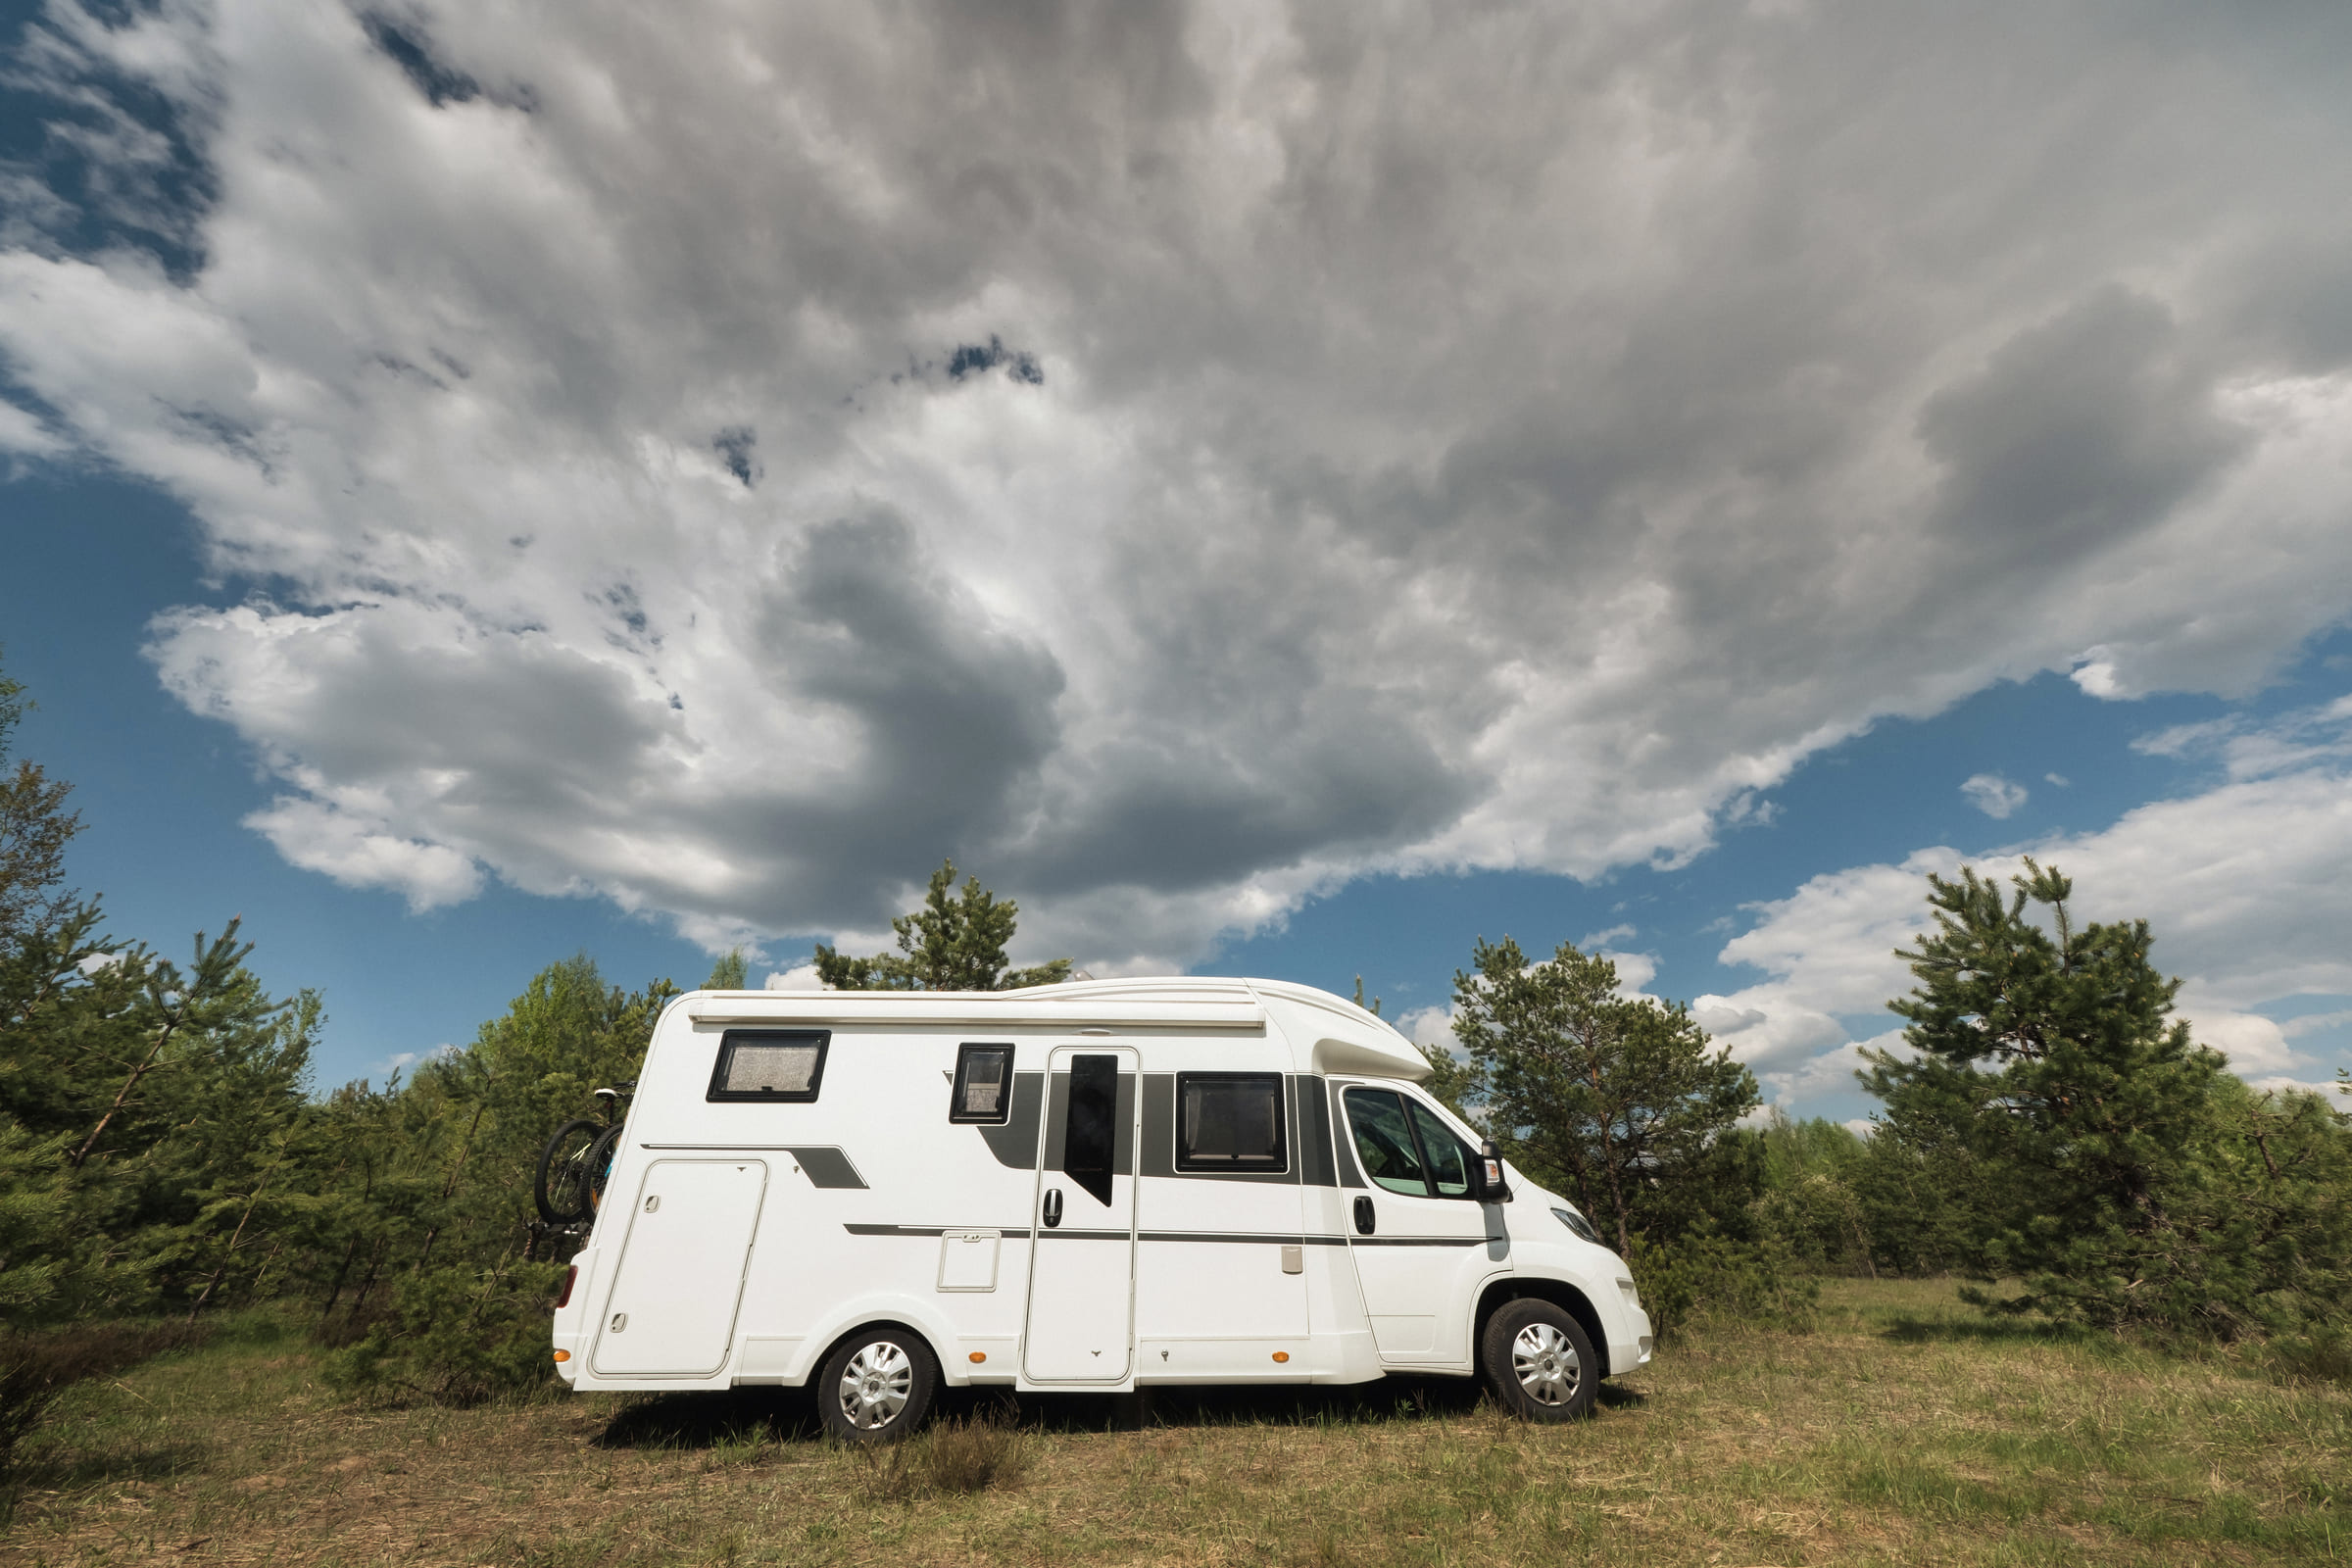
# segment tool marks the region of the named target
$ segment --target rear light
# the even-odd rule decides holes
[[[556,1304],[558,1311],[568,1305],[576,1281],[578,1272],[576,1264],[567,1268]]]

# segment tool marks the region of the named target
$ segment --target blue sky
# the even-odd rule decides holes
[[[2149,916],[2192,1019],[2256,1083],[2326,1083],[2345,1061],[2352,992],[2352,238],[2321,215],[2350,210],[2341,20],[2283,16],[2218,40],[2200,20],[1996,9],[1961,27],[1932,14],[1662,12],[1646,29],[1502,8],[1478,23],[1177,7],[1020,27],[947,11],[649,31],[628,8],[583,7],[559,25],[478,5],[369,14],[282,0],[90,13],[65,2],[0,20],[17,65],[0,100],[1,658],[37,703],[19,748],[76,785],[75,877],[130,935],[172,952],[239,913],[270,984],[325,993],[329,1084],[468,1037],[545,961],[586,950],[620,983],[700,979],[715,951],[746,941],[786,980],[818,935],[869,948],[944,853],[1024,904],[1024,959],[1067,952],[1098,971],[1241,972],[1366,989],[1426,1039],[1476,936],[1600,946],[1648,993],[1687,1001],[1789,1109],[1850,1118],[1855,1045],[1881,1038],[1926,869],[2029,850],[2077,871],[2086,914]]]

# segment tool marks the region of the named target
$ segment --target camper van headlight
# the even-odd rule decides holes
[[[1586,1242],[1599,1245],[1599,1237],[1588,1220],[1580,1213],[1569,1207],[1554,1207],[1550,1210],[1569,1230]]]

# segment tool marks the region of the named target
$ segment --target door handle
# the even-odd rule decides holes
[[[1376,1229],[1376,1213],[1373,1201],[1368,1196],[1358,1196],[1353,1201],[1353,1219],[1356,1232],[1361,1235],[1369,1236],[1374,1234]]]
[[[1063,1202],[1061,1189],[1055,1188],[1046,1192],[1043,1203],[1043,1223],[1049,1229],[1057,1228],[1062,1218]]]

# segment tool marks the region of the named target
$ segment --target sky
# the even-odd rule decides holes
[[[321,1082],[374,1076],[471,1034],[546,961],[586,951],[618,982],[694,981],[737,944],[779,985],[805,984],[813,940],[871,952],[945,856],[1021,903],[1020,960],[1069,954],[1091,973],[1250,973],[1368,991],[1418,1039],[1442,1040],[1452,976],[1481,936],[1613,954],[1627,990],[1683,1001],[1788,1112],[1860,1118],[1859,1050],[1889,1045],[1930,871],[2056,861],[2086,919],[2147,917],[2196,1031],[2256,1084],[2330,1084],[2352,1042],[2352,55],[2342,7],[1721,5],[794,7],[52,1],[0,16],[0,665],[37,701],[17,749],[74,782],[86,825],[71,866],[123,932],[173,953],[235,914],[267,983],[325,995]]]

